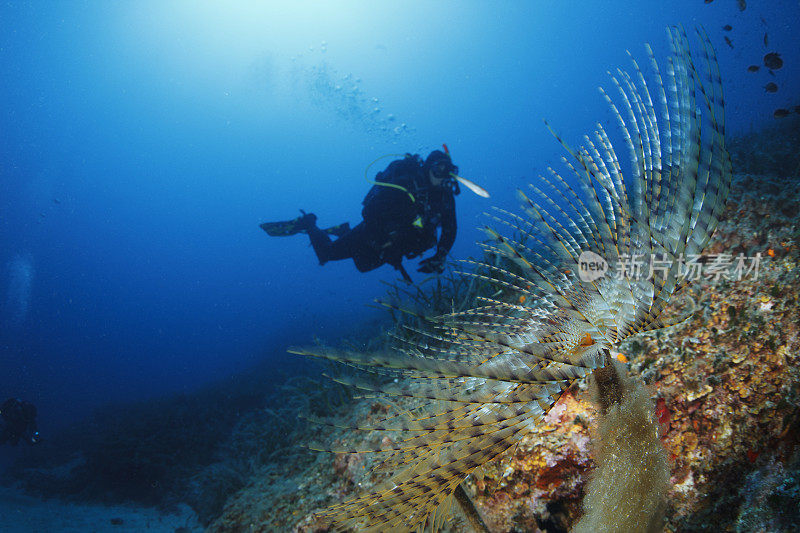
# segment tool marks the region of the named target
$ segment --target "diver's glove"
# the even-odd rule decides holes
[[[423,260],[419,262],[419,267],[417,270],[418,272],[430,274],[431,273],[442,273],[444,269],[445,256],[438,253],[433,256]]]

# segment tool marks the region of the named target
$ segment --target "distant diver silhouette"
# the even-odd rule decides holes
[[[8,398],[0,407],[0,417],[2,421],[0,428],[0,444],[8,443],[12,445],[17,445],[21,439],[29,444],[35,444],[39,442],[40,438],[36,423],[37,409],[32,403],[16,398]]]

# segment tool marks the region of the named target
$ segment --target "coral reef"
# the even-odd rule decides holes
[[[757,280],[703,280],[688,291],[693,317],[664,331],[644,334],[623,343],[620,350],[634,374],[642,375],[652,396],[671,473],[666,512],[666,531],[748,530],[760,521],[768,531],[796,530],[798,447],[800,440],[800,341],[798,337],[800,285],[800,251],[798,247],[800,180],[745,174],[735,176],[730,199],[708,251],[763,255]],[[372,398],[352,400],[352,390],[331,381],[320,382],[301,376],[286,376],[278,404],[263,396],[261,372],[254,372],[252,386],[240,377],[193,397],[169,398],[109,411],[43,446],[31,462],[15,466],[13,477],[41,495],[110,501],[136,497],[115,490],[99,467],[86,468],[87,460],[120,461],[129,468],[150,464],[138,471],[158,474],[156,487],[140,485],[145,501],[160,505],[188,501],[212,531],[325,531],[327,524],[313,513],[378,485],[388,473],[371,471],[380,458],[374,454],[315,454],[298,447],[301,442],[324,438],[341,447],[390,445],[391,436],[378,432],[362,434],[345,429],[356,424],[369,424],[413,407],[402,397],[389,404]],[[540,424],[508,452],[475,472],[463,485],[492,531],[568,531],[580,518],[588,480],[596,466],[592,431],[600,416],[588,393],[588,383],[583,379],[566,391]],[[168,470],[177,450],[201,440],[209,445],[201,459],[193,450],[179,469]],[[458,510],[452,508],[443,532],[470,532],[470,527]],[[430,281],[427,294],[485,290],[480,285],[454,287]],[[323,428],[298,421],[297,414],[329,420]],[[169,435],[176,420],[187,421],[186,431]],[[119,442],[119,454],[137,454],[131,459],[114,456],[108,447]],[[380,346],[384,340],[353,339],[353,344]],[[677,302],[666,311],[678,318],[684,312]],[[413,316],[402,315],[405,325],[419,324]]]
[[[761,519],[767,531],[794,531],[797,518],[791,511],[800,507],[796,486],[800,430],[800,339],[798,335],[800,287],[798,233],[800,222],[796,209],[800,180],[740,174],[734,178],[731,197],[709,249],[713,253],[727,252],[763,255],[757,279],[747,277],[741,281],[705,280],[694,285],[687,295],[694,316],[668,329],[641,335],[623,343],[620,349],[632,372],[644,377],[651,395],[671,473],[667,499],[665,531],[744,531]],[[588,394],[588,383],[584,379],[565,392],[543,421],[508,452],[468,477],[465,486],[492,531],[568,531],[581,518],[586,485],[596,465],[592,431],[599,415]],[[387,473],[370,471],[379,458],[367,453],[346,455],[325,453],[314,456],[297,455],[255,473],[248,486],[232,497],[219,518],[211,524],[210,531],[326,531],[326,523],[312,514],[380,483]],[[322,432],[341,447],[354,447],[363,442],[379,443],[388,436],[379,432],[362,434],[344,429],[357,423],[370,423],[409,407],[402,398],[390,405],[368,398],[337,412]],[[456,509],[442,531],[465,532],[472,531]],[[682,317],[684,310],[677,302],[667,310],[670,316]],[[319,439],[320,429],[310,425],[307,434]]]
[[[656,399],[656,413],[662,429],[662,440],[670,458],[671,488],[668,493],[667,526],[670,531],[716,531],[734,528],[742,501],[739,491],[746,474],[764,462],[786,462],[800,442],[800,369],[800,339],[798,335],[800,284],[797,268],[799,255],[794,236],[800,227],[799,216],[787,217],[781,208],[796,201],[800,180],[783,178],[781,194],[770,194],[777,179],[745,175],[735,178],[732,196],[710,250],[716,253],[745,245],[748,254],[762,253],[765,257],[757,279],[706,281],[690,291],[698,309],[690,320],[662,332],[646,334],[624,343],[621,349],[633,372],[643,375]],[[478,503],[488,516],[494,517],[499,531],[528,530],[566,531],[580,514],[578,504],[585,489],[581,474],[595,465],[588,447],[585,452],[573,443],[590,436],[586,428],[595,425],[596,410],[578,396],[569,395],[553,408],[554,424],[525,438],[514,454],[502,457],[482,480]],[[527,490],[548,474],[550,467],[561,484],[544,493]],[[766,252],[786,242],[782,252],[772,257]],[[570,469],[563,470],[564,451],[570,455]],[[546,528],[555,521],[559,528]],[[536,469],[527,464],[536,459]]]

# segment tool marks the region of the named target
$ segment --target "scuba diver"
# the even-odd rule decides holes
[[[398,270],[408,283],[412,279],[402,265],[403,258],[414,259],[435,246],[436,252],[419,263],[418,271],[424,273],[442,273],[447,255],[455,240],[457,228],[454,196],[460,193],[459,182],[463,183],[480,196],[489,197],[485,190],[458,175],[458,167],[453,164],[447,146],[443,145],[445,151],[435,150],[423,161],[419,155],[405,154],[404,158],[391,162],[385,170],[377,174],[374,185],[363,200],[362,221],[351,230],[348,222],[326,229],[320,229],[316,224],[317,217],[311,212],[291,221],[260,224],[270,236],[286,236],[304,232],[308,234],[313,248],[321,265],[333,261],[351,258],[360,272],[369,272],[387,263]],[[333,241],[330,235],[338,236]]]
[[[2,419],[2,426],[0,426],[0,444],[8,443],[16,446],[21,439],[31,445],[38,443],[40,438],[36,423],[37,409],[32,403],[15,398],[8,398],[0,407],[0,416]]]

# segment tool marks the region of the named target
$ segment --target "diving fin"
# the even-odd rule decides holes
[[[268,222],[259,225],[268,235],[280,237],[290,236],[305,232],[316,223],[316,216],[312,214],[307,214],[303,211],[303,215],[294,219],[286,221]],[[327,233],[339,237],[350,231],[350,224],[346,222],[322,230]]]
[[[301,217],[297,217],[299,218],[287,221],[271,222],[262,223],[260,226],[268,235],[281,237],[294,235],[306,231],[306,230],[300,222]]]

